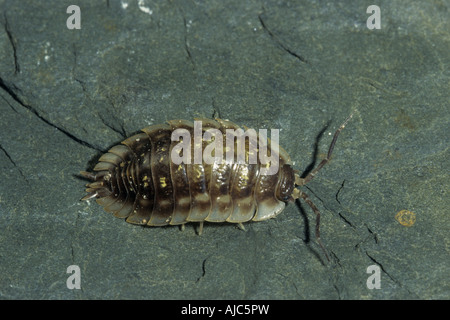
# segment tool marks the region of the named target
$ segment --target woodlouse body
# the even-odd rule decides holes
[[[172,131],[182,128],[193,134],[194,126],[190,121],[174,120],[165,124],[151,126],[143,129],[141,133],[130,137],[101,156],[98,163],[94,168],[95,174],[82,172],[83,175],[94,180],[86,190],[88,194],[84,199],[96,197],[98,203],[104,207],[105,211],[113,213],[116,217],[125,218],[128,223],[152,226],[178,225],[190,222],[223,222],[242,223],[250,220],[260,221],[275,217],[283,210],[294,189],[295,174],[290,165],[290,158],[284,150],[279,151],[279,171],[271,175],[262,175],[259,158],[257,164],[229,162],[225,161],[221,162],[194,164],[175,164],[171,159],[171,150],[180,142],[171,140]],[[203,132],[209,129],[217,129],[225,136],[227,129],[239,130],[238,126],[228,121],[201,119]],[[208,143],[203,140],[201,148],[204,149]],[[248,155],[250,145],[246,145],[245,151]]]
[[[319,212],[305,194],[294,186],[306,184],[329,159],[335,142],[339,133],[348,120],[336,132],[327,157],[304,179],[300,178],[292,168],[289,156],[280,146],[276,154],[271,148],[271,156],[279,160],[277,173],[269,174],[261,174],[264,166],[258,157],[257,163],[237,163],[233,161],[218,161],[208,164],[204,161],[200,163],[186,163],[176,164],[171,158],[171,152],[179,142],[171,139],[174,130],[181,129],[193,134],[194,126],[191,122],[183,120],[172,120],[165,124],[155,125],[142,129],[142,132],[127,139],[101,156],[98,163],[93,169],[96,173],[81,172],[82,175],[92,180],[87,186],[87,194],[82,200],[93,198],[108,212],[119,218],[125,218],[128,223],[151,226],[180,225],[190,222],[200,222],[201,229],[204,221],[237,223],[242,227],[241,223],[249,221],[260,221],[275,217],[283,211],[287,202],[302,197],[320,218]],[[236,124],[225,120],[200,119],[203,133],[210,128],[225,135],[227,129],[240,130]],[[261,148],[264,143],[271,146],[276,142],[261,139],[256,147]],[[200,149],[204,150],[214,140],[206,141],[202,139]],[[250,143],[245,146],[246,160],[251,152]],[[316,229],[316,235],[319,239],[318,223]],[[191,148],[196,148],[194,140]]]

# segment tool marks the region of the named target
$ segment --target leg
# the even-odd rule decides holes
[[[326,251],[320,239],[320,212],[318,209],[305,193],[304,193],[300,191],[300,192],[299,196],[309,205],[316,215],[316,223],[315,234],[316,238],[328,261],[330,261],[330,260]]]
[[[242,231],[246,231],[246,230],[243,224],[242,223],[238,223],[239,230],[240,228]]]
[[[200,222],[199,225],[198,235],[202,235],[203,231],[203,226],[204,222]]]
[[[92,173],[84,171],[81,171],[80,174],[81,175],[86,178],[90,180],[95,181],[96,179],[96,175]]]
[[[327,157],[321,161],[319,165],[303,179],[298,176],[296,176],[296,182],[295,180],[296,185],[304,185],[311,181],[320,169],[331,159],[331,155],[333,151],[335,144],[340,133],[345,127],[349,120],[352,118],[353,114],[351,114],[337,130],[334,135],[333,139],[330,145],[328,152]]]

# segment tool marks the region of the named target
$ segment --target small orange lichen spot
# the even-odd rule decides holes
[[[395,219],[402,225],[408,227],[409,227],[413,226],[416,220],[416,214],[413,212],[406,210],[401,210],[395,215]]]

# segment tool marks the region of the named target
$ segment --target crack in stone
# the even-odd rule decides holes
[[[3,15],[5,21],[4,24],[4,28],[11,45],[13,49],[14,65],[14,73],[16,74],[20,73],[20,66],[18,62],[17,51],[17,42],[12,33],[11,32],[9,25],[8,20],[5,13]]]
[[[85,81],[84,81],[80,79],[76,76],[76,69],[78,61],[78,54],[76,45],[73,42],[72,47],[72,53],[74,58],[73,65],[71,72],[71,75],[74,81],[76,81],[81,87],[84,94],[87,99],[91,101],[92,100],[89,95],[87,90]]]
[[[266,25],[262,17],[262,14],[259,14],[258,17],[260,23],[264,30],[268,33],[272,40],[274,40],[277,44],[280,47],[285,51],[299,60],[304,63],[309,63],[304,57],[300,55],[293,51],[285,45],[282,42]]]
[[[124,139],[128,137],[128,136],[124,127],[122,123],[119,123],[120,129],[117,128],[113,125],[109,123],[102,117],[100,113],[98,113],[98,115],[103,124],[109,128],[123,137]],[[114,116],[114,120],[116,120],[117,122],[117,120]]]
[[[51,122],[40,114],[35,108],[30,105],[26,103],[17,95],[15,91],[21,91],[14,84],[10,84],[6,82],[0,76],[0,88],[10,95],[10,97],[14,100],[20,105],[24,107],[30,111],[42,121],[46,124],[58,130],[74,141],[86,147],[93,149],[97,151],[102,152],[102,150],[86,141],[82,140],[66,130],[62,128]]]
[[[366,227],[368,231],[373,238],[375,242],[375,244],[378,244],[378,235],[374,232],[366,225]]]
[[[342,266],[340,262],[341,261],[337,255],[334,251],[330,249],[330,254],[334,259],[334,263],[340,267],[342,268]]]
[[[339,194],[343,188],[345,183],[345,180],[343,180],[343,181],[340,188],[338,190],[335,196],[336,200],[340,205],[341,203],[338,198]]]
[[[397,285],[401,288],[405,290],[411,295],[417,296],[417,294],[412,291],[407,287],[404,287],[402,283],[398,280],[394,278],[391,274],[387,272],[383,265],[372,256],[369,254],[367,250],[365,250],[365,253],[371,261],[380,267],[381,271],[385,274]]]
[[[371,261],[378,265],[381,269],[393,282],[397,284],[401,287],[402,287],[401,283],[392,276],[385,270],[384,266],[368,253],[367,250],[365,252],[367,256],[368,256]]]
[[[0,143],[0,150],[2,150],[5,155],[13,165],[18,170],[20,174],[26,182],[28,185],[29,183],[29,182],[25,175],[23,173],[19,166],[18,166],[3,146]]]
[[[187,54],[188,58],[188,59],[192,65],[193,70],[195,70],[195,63],[190,50],[189,43],[187,38],[188,30],[186,19],[183,13],[184,32],[184,48]]]
[[[204,259],[202,263],[202,274],[201,276],[197,278],[196,283],[197,283],[205,276],[206,270],[205,268],[206,262],[209,257],[208,257]]]
[[[18,114],[19,113],[8,100],[4,97],[2,96],[4,95],[0,95],[0,96],[13,111]]]
[[[352,223],[352,222],[345,217],[341,212],[338,212],[339,217],[346,223],[351,227],[354,229],[356,229],[356,228]]]
[[[212,103],[211,103],[213,110],[212,116],[210,116],[214,119],[218,119],[217,118],[221,119],[222,118],[221,115],[220,108],[217,106],[216,105],[215,99],[216,98],[212,97]]]

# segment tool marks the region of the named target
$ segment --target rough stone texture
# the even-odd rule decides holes
[[[449,147],[449,9],[446,1],[385,1],[381,6],[381,30],[368,30],[366,25],[368,1],[199,1],[80,1],[0,1],[0,299],[410,299],[449,299]],[[167,120],[219,116],[253,128],[281,128],[280,141],[301,171],[323,158],[335,129],[353,111],[354,117],[342,133],[330,164],[304,189],[322,212],[321,235],[332,261],[327,262],[314,237],[315,216],[307,205],[290,205],[277,219],[246,225],[247,233],[231,225],[206,224],[203,236],[195,235],[195,225],[188,225],[183,233],[177,227],[145,228],[130,225],[105,213],[95,202],[80,202],[86,182],[77,175],[79,171],[91,169],[101,153],[141,128]],[[76,3],[81,9],[81,30],[66,29],[67,7]],[[81,271],[81,290],[67,290],[67,266],[78,265]],[[370,264],[381,268],[381,288],[370,290],[366,284]],[[403,227],[393,217],[403,208],[416,213],[417,221],[412,227]]]

